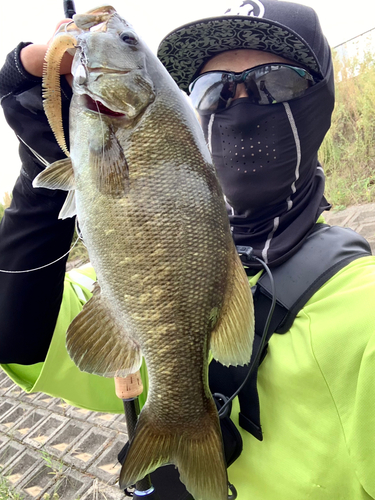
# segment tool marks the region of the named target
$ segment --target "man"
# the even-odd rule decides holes
[[[305,254],[321,215],[329,206],[324,197],[324,173],[317,159],[317,151],[329,126],[334,103],[333,73],[330,51],[314,11],[304,6],[273,0],[253,0],[221,17],[196,22],[175,30],[162,41],[158,55],[180,87],[191,92],[192,103],[197,109],[225,195],[234,239],[237,245],[252,247],[254,255],[268,264],[275,275],[291,262],[297,269],[294,288],[299,287],[299,275],[314,257],[318,265],[335,246],[344,251],[341,236],[329,246],[321,232],[316,232],[324,244],[317,255]],[[372,305],[375,299],[375,260],[364,251],[337,269],[301,309],[286,332],[271,337],[267,354],[258,371],[257,391],[242,390],[242,401],[259,399],[260,411],[249,418],[236,400],[231,415],[243,439],[243,452],[229,468],[229,480],[236,486],[239,500],[364,499],[375,498],[375,432],[375,386],[373,379],[375,344]],[[86,407],[108,411],[119,411],[110,398],[97,402],[92,390],[100,382],[88,375],[83,384],[89,395],[86,399],[65,386],[80,376],[63,356],[64,329],[81,305],[69,280],[63,292],[63,266],[61,262],[32,275],[0,275],[2,290],[8,290],[1,303],[0,362],[9,363],[3,368],[25,388],[45,391]],[[71,221],[56,221],[64,197],[60,193],[34,192],[30,181],[42,167],[22,142],[20,148],[23,170],[15,188],[13,205],[1,224],[0,269],[35,268],[60,256],[69,245],[73,228]],[[4,66],[0,88],[4,97],[2,102],[7,119],[24,141],[50,162],[60,157],[41,109],[39,80],[34,80],[22,68],[18,55],[20,46]],[[259,261],[244,261],[253,287],[261,274]],[[216,391],[227,383],[219,371],[211,377]],[[58,359],[63,372],[54,375],[49,363]],[[65,110],[69,100],[69,87],[63,82]],[[35,124],[36,131],[24,126],[26,119]],[[23,338],[16,346],[14,332]],[[303,264],[294,264],[300,255]]]

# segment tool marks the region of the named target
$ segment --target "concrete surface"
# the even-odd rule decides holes
[[[350,228],[356,231],[366,238],[372,249],[373,254],[375,254],[375,203],[371,204],[357,205],[348,208],[342,211],[334,212],[324,212],[323,215],[329,225],[336,225]]]
[[[28,500],[48,499],[53,500],[123,500],[127,497],[119,489],[117,483],[120,466],[117,461],[117,454],[127,440],[125,420],[124,415],[114,415],[91,412],[72,407],[59,400],[40,393],[28,395],[15,385],[4,373],[0,371],[0,475],[8,480],[10,484]],[[342,212],[324,213],[327,223],[353,228],[367,238],[375,253],[375,204],[350,207]]]
[[[122,500],[129,498],[118,488],[117,481],[120,467],[116,456],[127,440],[125,416],[97,413],[72,407],[59,400],[41,393],[27,394],[11,381],[4,373],[0,371],[0,473],[25,500],[37,500],[41,499],[56,500]]]

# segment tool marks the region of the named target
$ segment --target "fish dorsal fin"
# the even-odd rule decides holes
[[[102,23],[107,21],[117,11],[111,6],[103,6],[98,8],[92,9],[84,14],[75,14],[73,17],[74,22],[77,27],[84,30],[87,30]]]
[[[231,270],[229,273],[231,280],[227,287],[220,316],[211,335],[210,344],[211,351],[215,359],[225,366],[234,365],[243,365],[249,363],[251,356],[254,337],[254,309],[251,289],[245,272],[243,266],[234,247],[231,262]]]
[[[76,38],[70,34],[63,33],[59,33],[53,40],[46,53],[43,71],[43,87],[44,109],[46,115],[57,142],[66,155],[69,156],[69,152],[67,148],[63,128],[61,104],[60,71],[61,60],[65,52],[69,49],[74,49],[77,43]]]
[[[73,361],[81,371],[107,377],[124,377],[135,372],[140,368],[142,359],[139,346],[127,336],[126,332],[120,328],[105,300],[101,293],[99,285],[95,284],[93,295],[70,325],[67,333],[66,344],[69,355]]]
[[[42,187],[50,189],[58,189],[68,191],[75,188],[75,184],[74,173],[71,160],[70,158],[64,158],[64,159],[56,161],[40,173],[33,181],[33,187]]]

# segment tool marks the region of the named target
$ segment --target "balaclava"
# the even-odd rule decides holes
[[[333,106],[332,82],[327,78],[312,87],[301,97],[289,102],[266,106],[258,106],[246,98],[236,99],[229,108],[211,115],[201,115],[201,123],[212,153],[214,163],[225,195],[232,232],[236,244],[252,246],[257,256],[274,266],[286,259],[299,248],[321,213],[330,207],[324,197],[324,174],[317,158],[317,152],[330,124],[330,119]]]
[[[201,122],[225,196],[234,240],[237,245],[252,246],[256,255],[272,266],[280,264],[297,251],[313,228],[319,215],[330,207],[324,197],[324,174],[317,158],[317,152],[329,127],[334,104],[334,84],[330,49],[322,33],[316,13],[307,6],[274,0],[245,0],[238,9],[229,9],[225,16],[203,20],[179,28],[166,37],[161,44],[158,54],[162,61],[184,91],[210,57],[226,50],[246,48],[268,51],[294,61],[308,69],[318,82],[307,90],[303,96],[288,102],[265,106],[253,105],[247,97],[235,100],[229,108],[211,115],[201,115]]]

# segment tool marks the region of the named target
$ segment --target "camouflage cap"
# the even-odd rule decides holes
[[[201,67],[212,57],[223,51],[238,49],[254,49],[270,52],[291,60],[305,67],[316,77],[324,78],[330,59],[330,51],[328,43],[322,32],[317,14],[312,8],[291,2],[271,0],[237,0],[237,7],[229,8],[223,16],[202,19],[182,26],[173,31],[162,40],[158,50],[158,56],[176,82],[182,90],[187,91],[189,84],[199,73]]]

